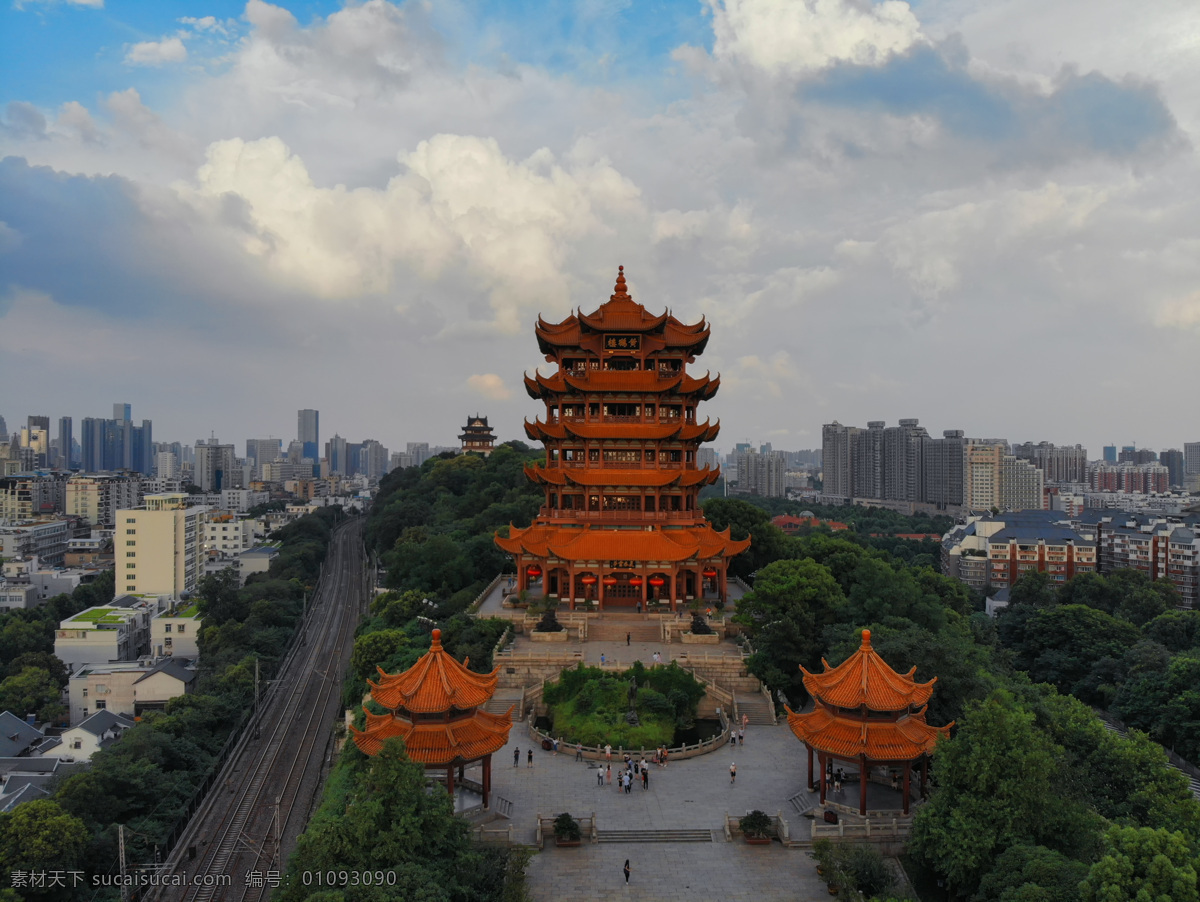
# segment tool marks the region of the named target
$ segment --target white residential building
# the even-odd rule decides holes
[[[44,563],[52,566],[61,565],[69,538],[69,523],[65,520],[49,520],[0,526],[0,556],[6,559],[35,556]]]
[[[57,751],[60,756],[71,758],[78,762],[89,760],[95,752],[119,740],[125,731],[135,725],[134,718],[102,710],[93,714],[78,724],[63,732],[61,737],[62,744]]]
[[[112,605],[93,607],[61,622],[56,632],[54,652],[72,671],[85,664],[118,661],[132,661],[149,652],[152,618],[166,607],[166,599],[154,596],[140,597],[121,596]]]
[[[103,710],[132,717],[140,716],[146,709],[162,710],[170,699],[189,693],[194,689],[196,675],[195,670],[186,666],[191,662],[170,660],[156,663],[144,662],[122,662],[84,665],[72,674],[68,682],[70,725],[77,725],[96,712]]]
[[[199,655],[198,637],[202,624],[198,606],[194,603],[186,606],[174,606],[155,617],[151,622],[151,653],[157,656],[168,656],[193,658]]]
[[[184,492],[145,496],[145,507],[119,511],[114,536],[114,553],[117,593],[178,595],[194,590],[201,575],[205,524],[208,508],[186,506],[188,497]]]
[[[141,477],[133,475],[90,474],[73,476],[66,482],[66,514],[80,517],[93,526],[114,526],[117,510],[137,507],[141,502]]]

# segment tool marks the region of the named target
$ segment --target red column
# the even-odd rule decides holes
[[[820,769],[820,804],[824,805],[826,801],[827,775],[826,757],[822,754],[818,754],[818,762]]]
[[[867,762],[865,756],[860,756],[860,815],[865,816],[866,812],[867,782],[868,773],[867,768]]]
[[[454,766],[450,765],[447,769],[447,788],[451,797],[453,799],[455,782],[454,779]]]
[[[910,807],[910,789],[911,767],[911,762],[906,761],[904,768],[903,801],[903,814],[908,815]]]
[[[483,756],[482,768],[483,805],[485,809],[489,808],[489,804],[491,784],[491,754]]]

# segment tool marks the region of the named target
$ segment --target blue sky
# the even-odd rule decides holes
[[[686,0],[534,2],[60,2],[27,1],[0,7],[0,380],[26,392],[0,398],[0,413],[12,424],[31,414],[89,416],[125,399],[165,437],[290,435],[297,407],[322,408],[323,431],[385,442],[452,441],[464,413],[486,412],[506,438],[537,410],[521,390],[520,374],[539,365],[530,324],[605,300],[618,263],[647,307],[714,321],[714,338],[698,366],[723,373],[723,387],[709,414],[725,424],[718,447],[749,439],[797,449],[819,444],[820,424],[916,416],[930,429],[1023,440],[1173,446],[1198,439],[1170,402],[1146,401],[1145,379],[1200,353],[1200,176],[1195,153],[1200,104],[1195,15],[1188,0],[1166,0],[1135,10],[1122,0],[925,0]]]

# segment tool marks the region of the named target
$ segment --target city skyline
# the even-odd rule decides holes
[[[715,409],[728,443],[749,439],[792,449],[819,448],[823,423],[917,418],[931,430],[1070,444],[1172,448],[1200,438],[1174,422],[1169,403],[1144,403],[1146,373],[1166,375],[1200,354],[1200,160],[1200,61],[1187,45],[1192,10],[1181,0],[1137,8],[1112,0],[818,4],[761,0],[591,5],[548,13],[506,4],[316,3],[206,2],[109,4],[97,1],[13,4],[0,11],[0,76],[0,379],[25,391],[0,403],[11,428],[28,414],[106,417],[115,397],[154,420],[156,436],[186,442],[214,433],[224,442],[289,433],[297,409],[326,411],[320,435],[450,444],[468,414],[487,415],[501,441],[519,437],[532,408],[520,378],[544,362],[527,347],[535,321],[598,307],[623,263],[636,301],[690,321],[706,316],[716,329],[703,361],[723,378]]]

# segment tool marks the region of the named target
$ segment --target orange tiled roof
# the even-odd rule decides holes
[[[728,527],[723,533],[715,531],[706,521],[686,529],[668,531],[657,528],[646,530],[612,529],[574,529],[536,524],[526,529],[511,528],[510,538],[495,537],[496,544],[509,554],[524,554],[540,558],[553,556],[567,561],[617,560],[678,562],[736,555],[749,547],[750,539],[731,540]]]
[[[543,351],[549,352],[555,347],[578,346],[584,337],[584,326],[593,333],[616,332],[659,333],[667,346],[692,348],[694,354],[700,354],[709,337],[710,330],[704,319],[695,324],[684,324],[667,312],[654,316],[628,295],[623,269],[621,266],[614,291],[609,300],[590,314],[584,314],[581,310],[559,323],[548,323],[539,316],[535,331]]]
[[[696,470],[660,470],[655,468],[639,469],[599,469],[568,467],[535,467],[525,466],[525,473],[530,480],[541,484],[563,485],[572,484],[584,487],[606,486],[637,487],[664,487],[676,484],[690,486],[713,483],[719,478],[720,470],[706,467]]]
[[[535,371],[533,378],[525,374],[524,381],[528,394],[535,399],[555,395],[592,392],[650,394],[673,393],[684,395],[699,393],[702,399],[710,399],[719,387],[720,378],[706,374],[702,377],[693,377],[682,373],[663,378],[651,370],[633,370],[625,371],[599,370],[580,375],[567,371],[560,371],[547,377]]]
[[[441,644],[441,630],[433,630],[430,650],[406,671],[400,674],[390,675],[379,669],[381,677],[378,683],[368,680],[372,696],[378,703],[391,710],[402,709],[415,713],[434,713],[473,708],[483,704],[493,695],[498,679],[499,665],[489,674],[474,673],[444,650]]]
[[[497,751],[506,744],[512,724],[510,707],[506,714],[498,716],[482,710],[475,710],[470,716],[448,721],[419,721],[414,723],[391,714],[376,715],[366,710],[365,730],[360,731],[352,727],[351,732],[357,747],[367,755],[377,755],[388,738],[398,737],[403,739],[410,758],[427,766],[445,766],[472,761]]]
[[[903,717],[896,722],[869,722],[838,716],[818,704],[812,712],[798,713],[787,709],[788,724],[796,736],[808,746],[843,758],[856,758],[864,755],[872,761],[909,761],[933,750],[939,737],[948,737],[951,724],[944,727],[934,727],[925,722],[924,712]]]
[[[528,437],[533,441],[563,440],[569,435],[584,439],[598,439],[657,441],[672,439],[684,441],[713,441],[719,432],[720,424],[707,421],[699,424],[674,423],[660,424],[649,423],[619,424],[567,422],[556,424],[548,424],[536,419],[533,423],[525,420],[524,425]]]
[[[863,629],[861,647],[836,668],[830,668],[828,662],[822,659],[826,672],[819,674],[810,673],[801,665],[804,686],[809,693],[830,705],[845,708],[857,708],[863,706],[875,711],[898,711],[914,706],[924,705],[931,697],[936,677],[926,683],[916,683],[913,678],[916,668],[903,675],[892,669],[871,647],[869,630]]]

